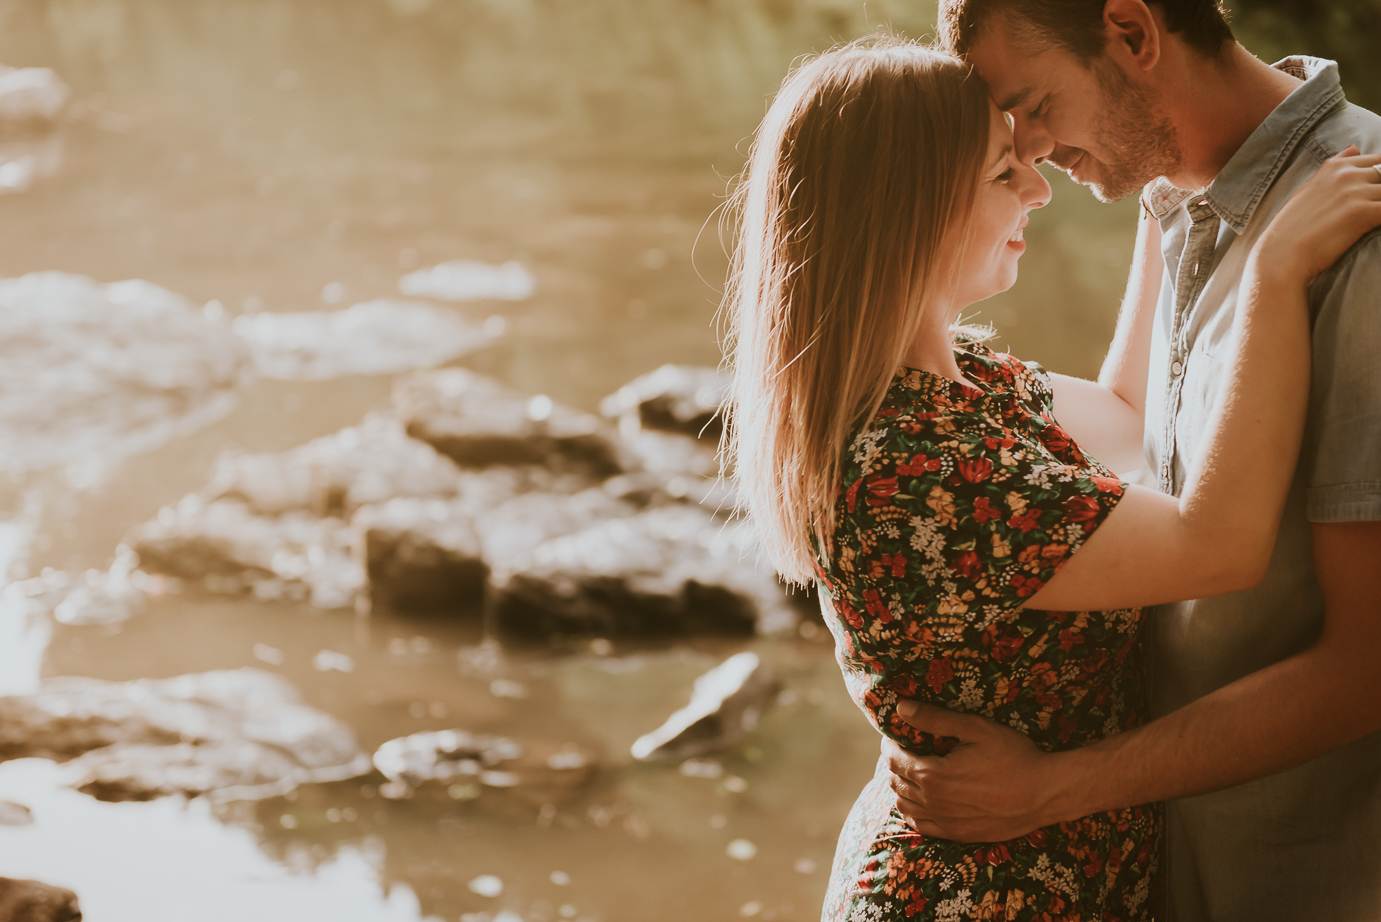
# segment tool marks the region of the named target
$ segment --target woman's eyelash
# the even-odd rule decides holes
[[[1001,173],[996,177],[996,181],[1005,182],[1011,179],[1014,174],[1014,169],[1008,168]]]

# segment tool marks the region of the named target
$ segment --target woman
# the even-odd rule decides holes
[[[1381,219],[1376,156],[1328,164],[1277,218],[1291,233],[1266,232],[1254,252],[1238,321],[1238,352],[1205,458],[1179,499],[1124,483],[1094,457],[1121,469],[1139,466],[1141,419],[1133,384],[1109,388],[1058,376],[984,348],[975,332],[954,326],[963,308],[1014,284],[1028,212],[1048,202],[1049,185],[1013,154],[1010,129],[978,81],[957,60],[900,39],[883,39],[844,47],[805,64],[789,77],[760,128],[738,193],[739,237],[728,303],[736,384],[728,439],[742,494],[782,575],[794,583],[817,582],[850,693],[883,735],[919,753],[942,751],[945,742],[910,728],[894,711],[899,698],[918,698],[1002,721],[1048,750],[1076,747],[1137,725],[1145,718],[1137,645],[1141,606],[1239,589],[1259,581],[1267,563],[1300,442],[1308,385],[1307,282]],[[894,811],[884,765],[858,800],[840,839],[824,918],[857,922],[890,919],[1145,919],[1160,835],[1160,807],[1149,805],[1090,816],[1004,843],[966,844],[920,835]]]

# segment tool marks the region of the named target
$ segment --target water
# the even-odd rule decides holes
[[[233,319],[240,314],[330,309],[399,294],[401,276],[451,259],[526,266],[536,286],[531,299],[466,301],[446,309],[503,338],[462,362],[529,392],[588,409],[628,380],[665,362],[717,364],[713,319],[726,263],[713,218],[771,93],[794,58],[887,22],[916,36],[928,32],[933,10],[925,3],[799,0],[11,0],[0,6],[0,62],[53,67],[72,85],[74,103],[46,151],[60,150],[57,171],[0,200],[0,277],[56,269],[108,282],[142,277]],[[393,802],[361,781],[319,786],[258,804],[101,804],[60,787],[61,770],[37,761],[0,763],[0,796],[34,808],[33,825],[0,828],[0,874],[35,877],[76,889],[90,919],[341,919],[604,920],[817,917],[835,833],[876,758],[876,735],[847,698],[824,637],[553,654],[509,651],[495,663],[476,637],[453,625],[185,594],[160,597],[123,628],[54,626],[41,673],[123,679],[250,665],[282,672],[316,705],[349,721],[367,750],[404,733],[448,727],[577,742],[600,753],[602,768],[588,787],[550,807],[504,791],[461,802],[440,794]],[[59,467],[0,479],[4,568],[106,568],[124,532],[206,481],[221,450],[279,451],[339,429],[388,404],[389,375],[252,383],[223,418],[129,458],[76,447]],[[1110,331],[1135,229],[1135,203],[1106,208],[1058,177],[1053,205],[1032,217],[1022,277],[1014,290],[979,307],[1016,353],[1066,373],[1094,374]],[[777,667],[790,694],[745,744],[725,755],[720,778],[685,777],[673,767],[632,765],[627,747],[687,700],[694,675],[746,647]],[[8,629],[4,688],[30,681],[47,628]],[[351,657],[353,672],[314,668],[323,649]],[[500,878],[502,893],[483,897],[467,885],[482,874]],[[493,695],[495,678],[523,686],[526,699]],[[255,644],[281,652],[281,666],[255,657]],[[739,839],[757,846],[747,861],[728,854]]]

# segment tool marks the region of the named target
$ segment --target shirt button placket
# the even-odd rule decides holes
[[[1173,474],[1178,448],[1175,436],[1175,420],[1178,414],[1184,379],[1185,363],[1191,344],[1186,341],[1186,322],[1205,283],[1217,238],[1220,223],[1205,197],[1201,197],[1186,207],[1191,224],[1182,252],[1176,282],[1176,308],[1171,338],[1171,358],[1169,392],[1163,424],[1165,449],[1159,474],[1160,488],[1166,492],[1176,492]]]

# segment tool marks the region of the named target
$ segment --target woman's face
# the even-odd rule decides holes
[[[968,237],[958,269],[955,307],[961,308],[1010,288],[1016,282],[1019,258],[1025,249],[1023,233],[1030,211],[1048,203],[1051,193],[1049,183],[1033,166],[1019,162],[1013,148],[1013,135],[1005,116],[990,102],[990,137],[967,229]]]

